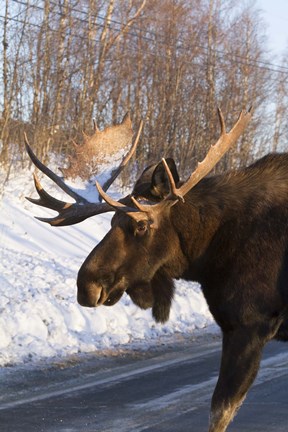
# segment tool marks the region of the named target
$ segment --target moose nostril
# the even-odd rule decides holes
[[[87,307],[94,307],[99,306],[102,302],[102,296],[104,295],[102,287],[97,286],[97,287],[94,286],[84,290],[78,288],[77,299],[78,303],[82,306]]]
[[[100,304],[101,302],[101,296],[103,292],[103,290],[104,289],[100,288],[96,291],[98,292],[93,293],[95,294],[94,299],[94,306],[97,306],[99,302]]]

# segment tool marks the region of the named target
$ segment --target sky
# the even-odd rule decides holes
[[[261,9],[263,13],[263,17],[267,24],[267,33],[269,45],[270,49],[277,54],[282,54],[285,49],[288,49],[288,0],[257,0],[256,4],[260,10]]]

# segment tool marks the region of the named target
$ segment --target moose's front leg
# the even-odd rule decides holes
[[[259,367],[262,351],[265,341],[259,334],[257,330],[249,328],[223,333],[223,341],[221,365],[218,381],[212,398],[210,423],[209,432],[225,432],[228,426],[244,399],[257,374]]]

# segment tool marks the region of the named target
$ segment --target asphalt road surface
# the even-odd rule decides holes
[[[165,346],[145,352],[139,350],[101,357],[93,355],[81,359],[75,358],[45,366],[14,368],[4,368],[0,373],[0,432],[134,432],[203,432],[207,431],[211,395],[217,379],[221,348],[220,339],[207,338]],[[288,344],[272,342],[268,345],[264,352],[260,373],[240,411],[228,430],[232,432],[288,432]]]

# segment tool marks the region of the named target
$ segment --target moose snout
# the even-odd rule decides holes
[[[94,283],[84,286],[80,284],[76,284],[78,285],[77,298],[78,303],[82,306],[89,307],[96,307],[102,304],[106,297],[104,293],[103,288],[102,286]]]
[[[107,287],[107,275],[97,273],[93,267],[86,262],[85,261],[78,273],[77,282],[77,299],[78,303],[82,306],[89,307],[95,307],[99,306],[103,304],[107,298],[107,294],[108,290]]]
[[[81,270],[78,274],[77,283],[77,299],[78,303],[82,306],[89,307],[96,307],[101,305],[105,301],[107,296],[106,291],[101,280],[95,278],[88,275]]]

